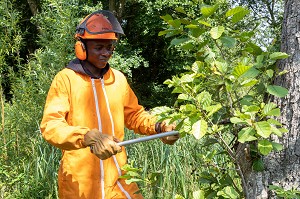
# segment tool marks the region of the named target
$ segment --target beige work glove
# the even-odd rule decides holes
[[[176,126],[175,123],[169,124],[168,125],[166,121],[161,122],[157,123],[156,124],[156,128],[155,128],[157,133],[159,133],[171,131],[175,130]],[[172,145],[180,138],[179,134],[177,135],[168,136],[160,138],[163,143],[166,144]]]
[[[119,140],[110,135],[101,133],[98,129],[93,129],[89,131],[89,132],[85,134],[84,139],[83,145],[86,146],[90,146],[91,152],[96,155],[96,156],[102,160],[104,160],[111,157],[111,156],[116,154],[122,151],[121,147],[117,145],[117,142],[119,142]]]

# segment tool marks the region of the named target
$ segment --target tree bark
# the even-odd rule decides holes
[[[274,100],[279,106],[282,112],[281,121],[289,131],[282,136],[284,137],[271,136],[273,141],[283,144],[284,149],[280,152],[275,152],[265,157],[264,156],[265,171],[258,173],[252,172],[248,180],[249,199],[256,198],[261,199],[272,198],[276,198],[275,194],[268,189],[268,185],[274,185],[279,186],[287,190],[294,188],[300,190],[300,142],[300,92],[300,44],[300,0],[285,0],[285,6],[283,24],[282,28],[281,51],[290,55],[290,57],[278,63],[279,69],[288,71],[288,73],[275,79],[275,84],[283,86],[289,90],[289,94],[284,98],[277,98]]]

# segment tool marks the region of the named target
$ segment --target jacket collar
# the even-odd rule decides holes
[[[98,69],[101,70],[101,71],[99,76],[94,76],[85,66],[86,61],[82,61],[77,58],[73,60],[66,66],[66,67],[78,73],[86,75],[92,78],[97,79],[101,78],[106,74],[110,67],[108,62],[106,65],[103,69]]]

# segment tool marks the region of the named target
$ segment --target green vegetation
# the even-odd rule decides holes
[[[242,198],[245,193],[242,173],[236,171],[240,164],[235,159],[239,143],[246,144],[254,171],[263,169],[261,156],[281,149],[281,144],[268,141],[270,134],[282,135],[285,131],[276,120],[280,113],[276,105],[269,100],[274,95],[282,98],[286,93],[286,89],[272,84],[273,77],[285,73],[276,70],[275,60],[286,58],[286,54],[278,52],[276,40],[266,48],[261,46],[256,27],[251,19],[249,10],[243,7],[232,8],[228,1],[182,1],[140,1],[126,1],[125,9],[126,15],[122,16],[126,35],[119,43],[111,64],[125,73],[141,101],[148,109],[163,105],[151,111],[160,115],[161,119],[170,118],[178,123],[178,129],[183,137],[173,146],[167,146],[156,140],[127,147],[129,164],[124,169],[129,171],[127,177],[128,182],[137,181],[145,198]],[[74,29],[84,15],[101,8],[108,9],[108,5],[97,1],[55,0],[42,0],[38,5],[39,12],[34,15],[22,11],[28,1],[16,1],[0,0],[0,47],[1,104],[0,159],[0,198],[57,198],[57,173],[61,152],[43,140],[39,131],[39,125],[47,92],[54,75],[73,59]],[[299,194],[285,191],[277,187],[271,187],[279,194]],[[137,136],[127,130],[125,139],[131,139]],[[279,29],[273,30],[274,37],[278,37]]]

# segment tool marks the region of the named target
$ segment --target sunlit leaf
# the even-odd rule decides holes
[[[223,198],[236,199],[240,197],[239,192],[238,194],[232,186],[227,186],[220,191],[218,191],[217,195],[220,196],[225,197]]]
[[[206,134],[208,126],[206,121],[201,119],[202,120],[199,120],[195,123],[193,124],[192,129],[192,133],[196,139],[200,139]]]
[[[232,20],[233,23],[236,23],[242,20],[246,15],[250,13],[250,11],[248,10],[244,10],[242,11],[241,11],[233,15]]]
[[[211,27],[211,24],[207,22],[202,20],[198,20],[199,23],[208,27]]]
[[[276,120],[271,118],[266,121],[270,124],[271,124],[279,126],[282,126],[282,124]]]
[[[241,76],[251,68],[251,66],[239,65],[235,67],[232,74],[237,78],[239,78]]]
[[[201,190],[197,190],[199,191],[194,191],[193,194],[193,199],[205,199],[205,192]]]
[[[272,102],[270,103],[269,103],[265,105],[264,106],[263,110],[263,114],[267,115],[269,115],[267,114],[278,106],[274,103]]]
[[[186,83],[193,82],[194,79],[192,75],[186,74],[187,75],[183,75],[180,79],[180,80],[182,83]]]
[[[227,11],[225,15],[227,17],[233,16],[235,14],[245,10],[246,9],[240,6],[237,7],[233,8]]]
[[[219,102],[219,104],[205,107],[205,110],[208,112],[207,117],[209,117],[218,111],[222,108],[222,106]]]
[[[244,87],[254,86],[258,81],[257,79],[256,79],[248,79],[244,81],[240,84]]]
[[[168,20],[172,20],[174,19],[170,16],[172,15],[166,14],[168,15],[160,16],[160,18],[161,18],[166,22],[170,21]]]
[[[268,122],[264,121],[259,122],[255,123],[255,127],[258,134],[264,138],[268,138],[270,136],[271,132],[271,126]]]
[[[258,141],[258,149],[261,154],[266,155],[267,155],[272,151],[273,147],[271,142],[267,140],[262,140]]]
[[[179,94],[177,98],[180,100],[188,100],[191,98],[186,94],[180,94],[180,96]]]
[[[206,6],[202,6],[200,11],[201,11],[202,14],[206,17],[207,17],[211,15],[216,11],[217,7],[217,5],[213,6],[205,5]]]
[[[204,109],[209,106],[210,106],[212,101],[211,98],[211,94],[205,91],[202,92],[196,96],[197,101],[203,109]]]
[[[178,19],[174,19],[176,20],[169,20],[168,23],[175,28],[179,28],[181,24],[181,21]]]
[[[214,27],[210,30],[210,34],[213,39],[217,39],[221,37],[225,29],[223,26],[216,26],[218,27]]]
[[[241,118],[233,117],[231,119],[230,117],[230,122],[234,124],[242,124],[247,123],[245,121],[240,119]]]
[[[288,58],[290,56],[288,54],[281,52],[275,52],[270,55],[270,59],[275,60]]]
[[[242,143],[249,141],[257,140],[257,138],[253,135],[255,134],[255,130],[254,129],[250,127],[245,127],[247,128],[243,128],[238,134],[238,141]]]
[[[272,125],[271,126],[271,132],[275,134],[280,137],[282,137],[282,135],[283,133],[276,127]]]

